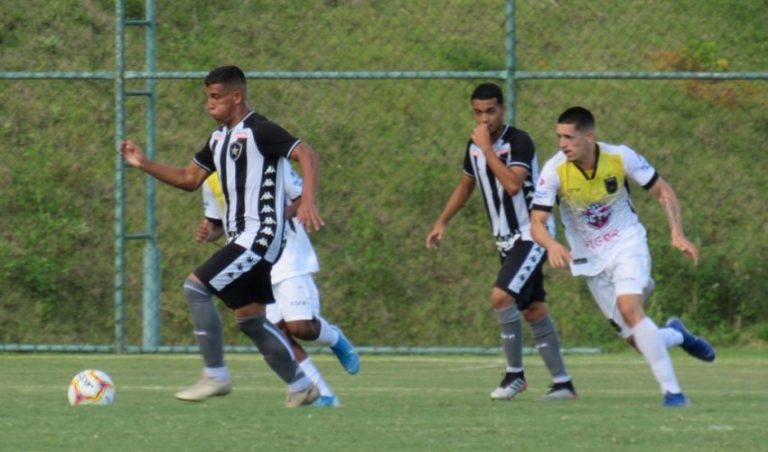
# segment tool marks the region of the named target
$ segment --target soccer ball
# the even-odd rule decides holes
[[[92,369],[86,369],[77,374],[69,383],[67,395],[70,405],[109,405],[113,403],[115,396],[115,386],[109,375],[100,370]]]

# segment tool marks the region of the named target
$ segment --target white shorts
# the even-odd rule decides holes
[[[624,251],[609,265],[599,274],[586,278],[587,285],[595,300],[604,315],[612,324],[622,337],[626,339],[632,335],[619,310],[617,302],[618,295],[631,294],[641,294],[645,300],[654,289],[654,282],[651,276],[651,258],[647,246],[638,246]]]
[[[279,282],[272,286],[273,293],[275,297],[275,303],[268,304],[266,308],[266,316],[269,321],[275,324],[283,320],[287,322],[303,320],[310,320],[319,316],[320,309],[319,296],[318,290],[312,277],[309,273],[292,277]]]

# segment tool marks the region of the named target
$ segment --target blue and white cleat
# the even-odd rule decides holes
[[[663,406],[669,408],[681,408],[689,406],[689,402],[686,396],[682,393],[668,393],[670,392],[664,394]]]
[[[331,349],[337,357],[344,368],[348,373],[353,375],[359,372],[360,366],[360,358],[352,345],[337,326],[333,325],[332,328],[338,332],[339,338],[336,344],[330,347]]]
[[[315,407],[340,407],[341,405],[340,401],[337,396],[330,395],[332,396],[321,396],[310,406]]]
[[[715,361],[716,353],[714,349],[707,341],[700,337],[694,335],[687,330],[681,320],[676,317],[672,317],[667,322],[665,326],[681,333],[683,337],[683,342],[681,346],[688,354],[703,361],[710,362]]]

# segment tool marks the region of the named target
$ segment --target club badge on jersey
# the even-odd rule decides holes
[[[237,141],[231,145],[229,151],[229,155],[232,160],[235,161],[239,158],[242,152],[243,148],[243,143],[239,141]]]

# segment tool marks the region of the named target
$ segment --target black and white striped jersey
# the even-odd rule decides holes
[[[532,240],[530,233],[530,210],[535,189],[534,184],[538,177],[539,169],[533,141],[526,132],[506,125],[504,131],[492,146],[496,155],[507,167],[520,166],[528,169],[528,175],[521,190],[511,197],[488,166],[483,151],[470,140],[467,146],[463,170],[466,175],[475,179],[476,183],[482,194],[493,234],[498,242],[519,238],[526,240]]]
[[[283,239],[285,195],[282,171],[278,171],[278,163],[280,159],[289,157],[300,141],[282,128],[261,115],[252,112],[231,129],[223,125],[212,133],[208,141],[194,157],[194,162],[208,172],[218,171],[225,201],[226,213],[224,221],[229,240],[255,252],[271,263],[279,257]]]

